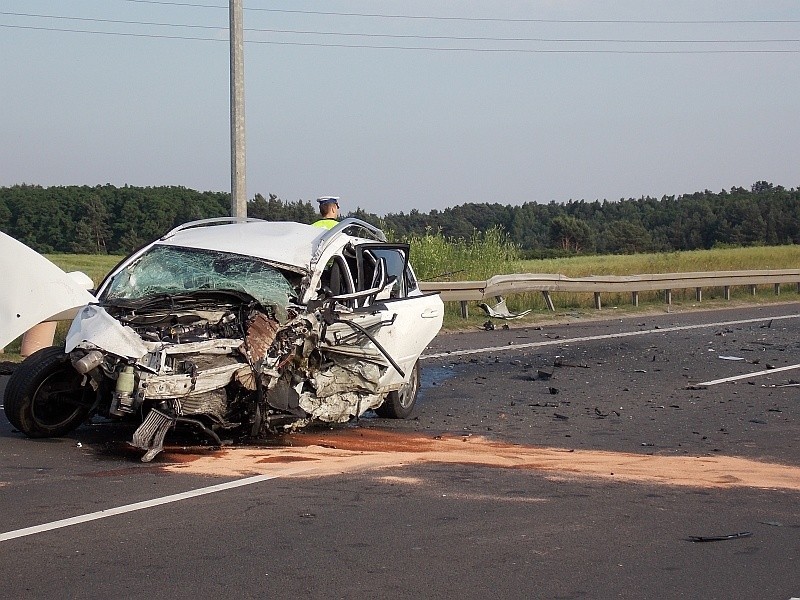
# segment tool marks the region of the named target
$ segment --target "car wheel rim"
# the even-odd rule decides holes
[[[413,402],[415,398],[419,380],[415,371],[412,375],[411,379],[403,388],[400,395],[400,404],[403,409],[408,408]]]
[[[72,420],[83,408],[76,403],[74,382],[70,376],[64,373],[58,373],[49,376],[37,387],[33,395],[31,406],[31,413],[35,422],[42,426],[51,428],[60,426]]]

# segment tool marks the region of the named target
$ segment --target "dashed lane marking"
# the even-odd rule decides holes
[[[693,384],[692,387],[709,386],[743,379],[747,379],[778,372],[800,368],[800,364],[793,365],[780,367],[744,374]]]

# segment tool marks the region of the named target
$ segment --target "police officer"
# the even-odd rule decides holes
[[[328,196],[324,196],[317,199],[319,206],[319,210],[321,218],[313,223],[313,226],[329,229],[333,228],[338,223],[337,219],[339,214],[339,197]]]

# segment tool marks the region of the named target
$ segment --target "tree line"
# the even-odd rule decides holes
[[[499,226],[527,257],[596,253],[609,254],[705,249],[717,246],[777,245],[800,243],[800,190],[759,181],[748,189],[736,187],[716,193],[708,191],[658,198],[558,202],[505,205],[498,203],[468,203],[442,210],[399,212],[380,217],[356,207],[347,215],[358,217],[389,231],[397,239],[433,233],[447,238],[469,239],[471,235]],[[163,234],[176,225],[197,219],[230,215],[230,194],[226,192],[201,192],[178,186],[145,187],[101,185],[95,186],[42,186],[24,184],[0,188],[0,230],[43,253],[101,253],[124,254]],[[258,193],[248,203],[248,217],[311,223],[317,218],[316,206],[307,200],[285,201],[272,194],[267,198]]]

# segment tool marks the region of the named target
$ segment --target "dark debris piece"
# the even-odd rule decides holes
[[[753,532],[745,531],[743,532],[714,536],[689,536],[687,540],[695,543],[723,541],[744,538],[751,537]]]
[[[588,365],[583,363],[578,363],[578,364],[566,362],[560,357],[556,357],[553,363],[553,367],[559,368],[561,367],[584,368],[592,368]]]

